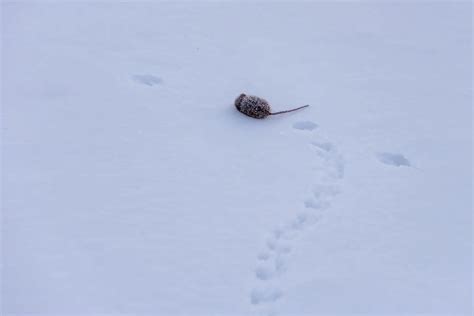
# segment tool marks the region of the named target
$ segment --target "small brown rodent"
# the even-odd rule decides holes
[[[260,98],[256,96],[248,95],[241,93],[236,99],[234,103],[238,111],[244,114],[253,118],[259,119],[263,119],[270,115],[275,115],[295,111],[309,106],[310,105],[305,105],[294,109],[272,113],[271,108],[268,102],[264,99]]]

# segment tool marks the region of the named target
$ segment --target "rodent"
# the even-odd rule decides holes
[[[310,106],[306,105],[300,107],[289,110],[277,112],[272,113],[270,105],[265,99],[252,95],[248,95],[241,93],[235,100],[234,104],[238,111],[250,117],[258,119],[263,119],[271,115],[274,115],[286,113],[298,110]]]

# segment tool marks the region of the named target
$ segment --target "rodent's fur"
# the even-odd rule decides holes
[[[297,108],[285,111],[278,112],[272,113],[271,108],[268,102],[264,99],[256,96],[248,95],[241,93],[235,100],[234,104],[238,111],[244,114],[253,118],[259,119],[263,119],[269,116],[269,115],[273,115],[285,113],[295,111],[302,108],[310,106],[307,105]]]

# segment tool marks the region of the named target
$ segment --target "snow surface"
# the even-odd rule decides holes
[[[4,315],[36,314],[49,315],[416,315],[470,315],[472,311],[472,177],[471,2],[462,2],[265,2],[141,3],[121,2],[21,2],[2,2],[2,310]],[[232,102],[242,91],[269,99],[275,112],[310,103],[310,108],[258,121],[236,112]]]

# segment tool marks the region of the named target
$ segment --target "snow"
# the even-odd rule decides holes
[[[472,54],[471,2],[255,2],[15,2],[2,2],[2,314],[7,315],[415,315],[470,315],[472,311]],[[308,108],[258,121],[240,114],[232,104],[241,92],[264,97],[276,112],[308,104]]]

